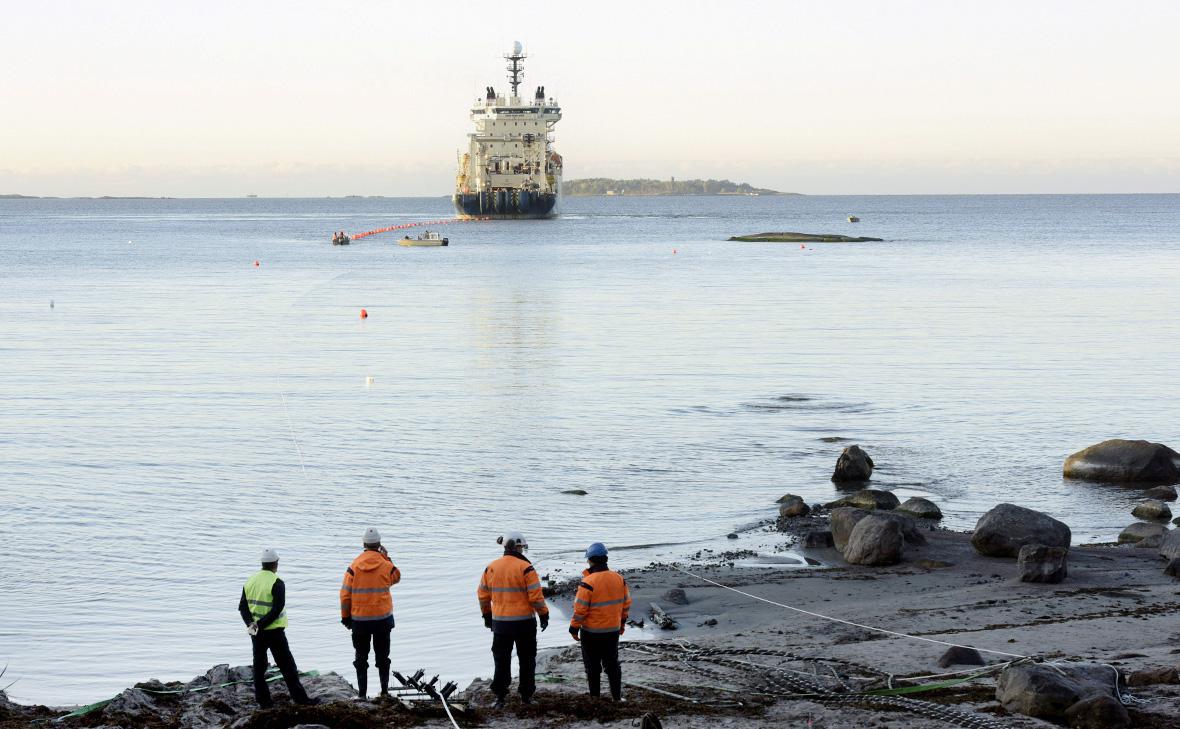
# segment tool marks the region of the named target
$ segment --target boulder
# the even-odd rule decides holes
[[[831,510],[830,525],[834,547],[843,552],[853,529],[860,520],[871,514],[895,521],[901,529],[905,542],[917,546],[925,545],[927,541],[913,520],[907,516],[889,511],[869,511],[853,507],[838,507]]]
[[[941,668],[946,668],[955,665],[985,665],[985,661],[979,651],[975,649],[959,646],[953,646],[946,651],[938,660],[937,665]]]
[[[1128,526],[1118,535],[1118,543],[1135,543],[1145,538],[1152,536],[1164,536],[1167,531],[1167,527],[1163,525],[1143,522],[1137,522]]]
[[[1114,692],[1115,674],[1110,668],[1096,664],[1017,664],[1004,669],[997,680],[996,698],[1007,711],[1060,723],[1066,721],[1066,712],[1079,702],[1097,696],[1106,696],[1118,702]]]
[[[1167,485],[1153,487],[1144,492],[1144,497],[1152,499],[1156,499],[1160,501],[1172,502],[1177,500],[1177,493],[1175,487]]]
[[[792,496],[789,500],[784,501],[780,499],[779,514],[780,518],[791,518],[805,516],[810,512],[810,508],[802,498],[797,496]]]
[[[1172,514],[1168,505],[1158,500],[1152,499],[1148,499],[1134,508],[1131,514],[1137,518],[1149,521],[1158,521],[1167,522],[1172,518]]]
[[[1127,677],[1127,687],[1138,687],[1162,684],[1175,684],[1178,680],[1178,672],[1176,667],[1168,666],[1158,666],[1160,667],[1147,668],[1132,672]]]
[[[838,550],[843,551],[850,535],[857,522],[869,515],[868,511],[852,507],[839,507],[831,509],[830,516],[830,524],[834,545]]]
[[[687,605],[689,602],[688,598],[684,590],[680,588],[673,588],[668,590],[663,594],[662,599],[670,603],[678,605]]]
[[[1180,529],[1175,530],[1168,530],[1163,536],[1163,540],[1159,548],[1159,555],[1165,559],[1169,560],[1180,558]]]
[[[1153,549],[1157,549],[1162,545],[1163,539],[1163,535],[1158,534],[1154,534],[1143,538],[1134,544],[1134,548]]]
[[[837,507],[848,506],[863,509],[870,509],[892,510],[898,507],[899,501],[895,495],[890,492],[876,489],[862,489],[826,505],[830,507]]]
[[[1180,483],[1180,454],[1164,445],[1143,440],[1112,439],[1089,447],[1070,455],[1065,461],[1063,473],[1066,478],[1094,481],[1173,484]]]
[[[1113,696],[1102,694],[1095,694],[1077,702],[1065,711],[1064,718],[1073,729],[1106,729],[1126,727],[1132,726],[1128,712],[1122,703]]]
[[[1176,578],[1180,578],[1180,559],[1171,559],[1165,567],[1164,572],[1167,575]]]
[[[805,548],[830,548],[835,546],[832,531],[828,530],[810,530],[803,534],[800,544]]]
[[[1018,567],[1021,582],[1046,583],[1061,583],[1068,575],[1067,565],[1068,549],[1061,547],[1052,547],[1041,544],[1025,544],[1020,549],[1018,556]]]
[[[1004,503],[993,507],[978,520],[971,541],[977,552],[986,556],[1001,557],[1017,557],[1020,548],[1026,544],[1040,544],[1050,547],[1070,548],[1071,532],[1067,525],[1043,513],[1011,504]]]
[[[903,512],[909,515],[919,518],[936,520],[941,519],[943,515],[939,507],[931,501],[927,499],[919,497],[911,497],[896,507],[896,511]]]
[[[870,479],[874,465],[870,456],[858,446],[854,444],[843,449],[835,468],[831,480],[838,483],[844,482],[865,481]]]
[[[868,565],[893,565],[901,561],[904,540],[901,527],[898,521],[873,514],[869,514],[858,521],[851,531],[844,552],[845,559],[849,564]]]

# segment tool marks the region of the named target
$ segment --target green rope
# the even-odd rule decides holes
[[[172,695],[204,692],[209,690],[243,684],[253,684],[253,679],[220,683],[202,687],[160,690],[143,688],[137,689],[152,695]],[[80,707],[69,713],[55,719],[54,721],[83,716],[106,707],[117,697],[108,699]],[[269,669],[264,680],[269,684],[282,678],[282,674],[275,669]],[[321,674],[317,671],[313,670],[299,673],[299,677],[316,677]]]
[[[876,696],[887,696],[919,693],[956,686],[993,673],[994,669],[984,670],[962,678],[926,684],[886,689],[880,689],[863,692],[863,695]]]

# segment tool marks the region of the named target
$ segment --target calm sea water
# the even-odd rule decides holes
[[[188,678],[216,663],[249,663],[249,644],[235,611],[239,590],[265,544],[277,547],[288,586],[291,642],[300,667],[351,673],[348,633],[337,623],[336,589],[367,525],[379,527],[405,578],[395,592],[394,666],[461,680],[490,672],[489,642],[473,591],[500,529],[523,529],[544,572],[568,567],[590,540],[620,547],[612,560],[623,567],[686,554],[704,546],[769,544],[764,534],[726,543],[723,534],[773,515],[773,500],[786,491],[825,501],[837,494],[828,479],[843,438],[862,444],[877,461],[876,483],[938,501],[954,527],[968,527],[992,504],[1008,500],[1046,510],[1071,524],[1079,541],[1110,540],[1129,522],[1135,491],[1062,482],[1059,468],[1068,452],[1109,437],[1144,437],[1179,445],[1180,196],[572,198],[558,220],[453,224],[448,249],[403,249],[389,233],[340,249],[327,244],[332,232],[451,216],[447,199],[0,201],[0,658],[16,699],[55,703],[95,701],[145,677]],[[727,235],[770,230],[853,232],[889,239],[884,244],[808,245],[725,243]],[[550,646],[569,639],[560,624],[543,636]]]

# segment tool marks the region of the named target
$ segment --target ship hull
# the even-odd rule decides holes
[[[454,193],[453,200],[456,212],[460,218],[511,219],[539,219],[553,217],[556,213],[558,197],[555,193],[543,193],[524,190],[506,190],[503,189],[478,193]]]

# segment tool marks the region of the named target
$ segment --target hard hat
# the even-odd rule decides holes
[[[272,548],[266,548],[262,550],[260,562],[264,564],[272,563],[278,561],[279,557],[276,550]]]
[[[381,541],[381,537],[379,532],[375,527],[370,527],[365,530],[363,540],[363,544],[379,544]]]
[[[595,542],[588,547],[585,553],[587,559],[595,557],[606,557],[608,553],[606,546],[600,542]]]
[[[527,541],[522,533],[515,531],[506,531],[497,539],[497,543],[501,544],[507,549],[527,550],[528,546]]]

